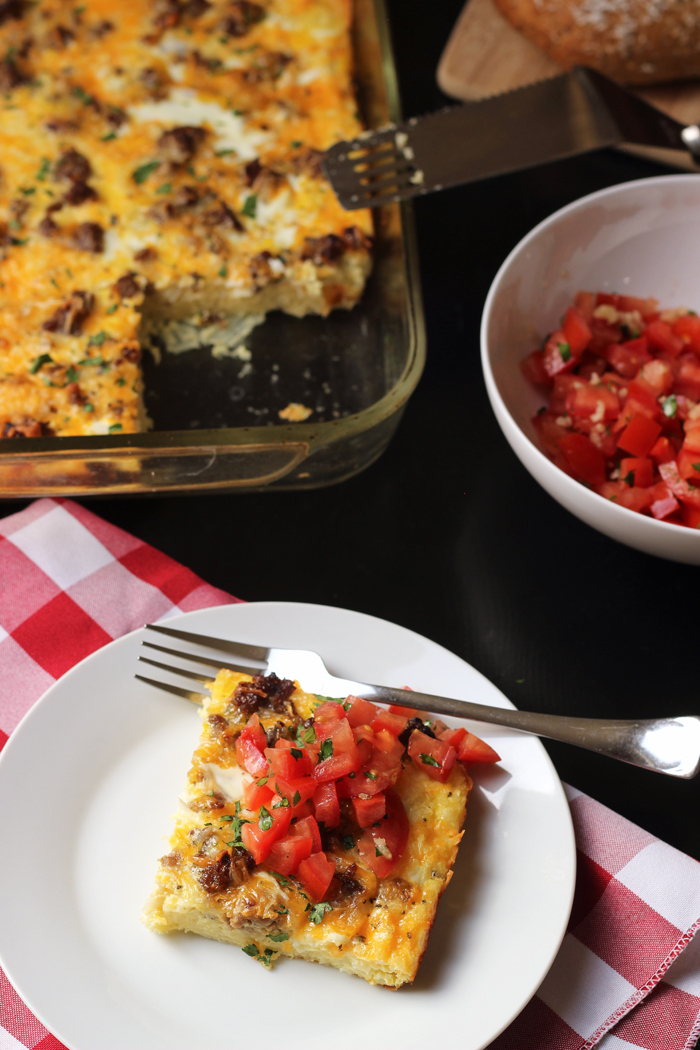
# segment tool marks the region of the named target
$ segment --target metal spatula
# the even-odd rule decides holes
[[[635,144],[689,152],[700,165],[700,126],[682,125],[596,71],[579,66],[570,72],[499,96],[464,104],[359,136],[356,140],[337,143],[324,154],[323,169],[344,208],[351,210],[379,205],[618,144]]]

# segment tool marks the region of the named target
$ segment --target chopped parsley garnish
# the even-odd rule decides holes
[[[333,744],[332,739],[328,738],[322,742],[319,754],[319,757],[321,761],[325,760],[333,756]]]
[[[635,470],[630,470],[628,474],[624,478],[620,479],[630,487],[634,487],[635,477]]]
[[[86,105],[95,105],[96,101],[94,97],[85,92],[83,88],[77,86],[73,88],[72,94]]]
[[[53,360],[49,354],[43,353],[34,359],[29,369],[30,374],[36,374],[44,364],[49,363]]]
[[[420,758],[422,763],[435,767],[439,767],[439,762],[435,760],[435,758],[425,753],[421,753]]]
[[[44,181],[49,171],[50,165],[49,159],[44,157],[38,170],[35,178],[40,181]]]
[[[99,367],[104,366],[107,364],[102,357],[98,356],[99,357],[81,359],[78,363],[81,366],[94,366]]]
[[[219,271],[218,272],[218,276],[224,278],[228,275],[228,269],[226,263],[223,263]]]
[[[132,176],[133,180],[139,185],[146,181],[151,174],[160,166],[160,162],[154,161],[142,165],[133,171]]]
[[[267,935],[268,939],[272,940],[272,941],[277,943],[285,941],[289,939],[289,935],[286,931],[282,931],[277,933]]]
[[[261,831],[267,831],[271,829],[274,822],[272,816],[265,806],[261,804],[259,815],[258,825]]]
[[[671,394],[671,395],[662,400],[662,408],[664,415],[668,418],[675,418],[677,411],[677,400],[675,395]]]
[[[283,796],[280,801],[272,806],[273,809],[282,808],[288,808],[290,805],[289,799]],[[262,830],[266,830],[262,826],[262,824],[260,824]],[[262,809],[265,807],[261,807],[261,811]]]
[[[257,195],[251,194],[246,199],[240,212],[245,216],[252,219],[256,219]]]
[[[262,954],[258,956],[258,961],[262,963],[265,967],[269,968],[271,964],[272,960],[272,955],[277,953],[276,951],[266,948]]]
[[[375,847],[375,857],[379,857],[383,855],[381,850],[377,847]]]
[[[90,403],[88,402],[83,405],[83,410],[87,412],[94,412],[94,406]]]
[[[297,790],[294,795],[292,800],[292,804],[295,806],[298,805],[301,800],[301,796],[299,791]]]
[[[37,190],[33,187],[24,188],[26,187],[20,187],[19,190],[24,196],[28,196],[33,195]]]
[[[309,909],[309,920],[316,925],[321,923],[326,912],[333,910],[331,905],[327,902],[320,902]]]
[[[316,735],[314,726],[312,725],[307,728],[303,734],[303,739],[304,743],[309,744],[314,743],[316,739]]]
[[[215,155],[221,158],[235,153],[235,150],[228,148],[216,151]]]
[[[289,914],[289,909],[283,906],[279,907],[281,908],[273,909],[276,913],[280,915],[284,915]]]
[[[108,430],[109,434],[121,432],[123,428],[121,423],[116,423],[109,426]]]
[[[557,344],[561,357],[564,362],[568,362],[572,358],[572,353],[568,342],[558,343]]]
[[[353,849],[355,846],[355,840],[353,835],[349,834],[342,837],[343,847],[347,850]]]
[[[66,379],[68,383],[72,383],[77,381],[79,375],[76,369],[72,365],[67,368],[66,374]]]
[[[264,776],[257,781],[258,786],[263,786],[268,782],[269,778],[268,776]]]
[[[111,306],[107,308],[106,313],[109,315],[113,314],[118,308],[118,304],[112,304]]]
[[[235,804],[234,811],[235,809],[235,814],[238,818],[239,815],[240,817],[241,807],[240,801],[236,801]]]
[[[164,183],[156,189],[156,194],[166,194],[172,192],[172,185],[169,183]]]
[[[293,148],[298,148],[302,146],[303,144],[302,140],[292,140],[289,145]]]
[[[700,472],[700,463],[693,463],[692,466],[693,470]]]
[[[104,342],[107,337],[107,332],[101,331],[89,337],[88,346],[96,345],[97,346],[101,346]]]
[[[284,887],[291,887],[291,882],[284,876],[279,873],[273,871],[271,873],[274,878]]]
[[[243,947],[242,950],[244,953],[251,957],[255,957],[259,955],[259,951],[258,947],[254,944],[250,944]]]
[[[303,758],[303,751],[299,749],[295,748],[291,748],[291,753],[293,757],[297,760]]]
[[[112,131],[101,137],[101,141],[104,142],[110,141],[116,139],[116,133]]]
[[[364,775],[368,778],[372,780],[377,780],[377,773],[373,771],[366,771]]]

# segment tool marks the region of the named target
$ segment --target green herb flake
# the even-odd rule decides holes
[[[96,99],[85,91],[82,87],[77,86],[73,88],[72,94],[86,105],[96,105]]]
[[[10,241],[13,246],[23,246],[28,243],[29,239],[28,237],[22,238],[11,237]]]
[[[366,771],[364,775],[368,778],[372,780],[377,780],[377,773],[373,771]]]
[[[255,957],[259,955],[259,951],[258,947],[254,944],[250,944],[243,947],[242,950],[244,953],[251,957]]]
[[[49,171],[50,166],[50,162],[48,158],[44,157],[39,168],[35,177],[38,181],[44,181]]]
[[[303,751],[299,749],[295,748],[291,748],[291,753],[293,757],[297,760],[303,758]]]
[[[77,381],[79,373],[72,365],[67,368],[66,374],[66,378],[68,384],[73,383]]]
[[[295,806],[298,805],[301,800],[301,796],[299,791],[297,790],[294,795],[292,800],[292,804]]]
[[[110,315],[114,313],[118,308],[118,304],[112,304],[111,306],[107,308],[106,313],[108,315]]]
[[[568,341],[563,343],[557,343],[561,358],[564,362],[568,362],[572,358],[572,353]]]
[[[635,470],[630,470],[628,474],[624,478],[620,479],[630,487],[634,487],[635,479]]]
[[[219,271],[218,272],[218,276],[223,278],[227,277],[228,273],[228,269],[226,263],[223,263]]]
[[[126,379],[123,377],[119,377],[116,381],[116,385],[122,387],[127,384],[126,383]]]
[[[383,856],[382,852],[381,851],[378,847],[375,847],[375,857],[379,857]]]
[[[121,423],[116,423],[109,426],[108,431],[111,434],[115,433],[122,432],[123,428]]]
[[[258,786],[263,786],[268,782],[269,778],[268,776],[264,776],[257,781]]]
[[[145,182],[154,171],[160,166],[160,162],[154,161],[142,165],[134,170],[132,173],[132,179],[139,185]]]
[[[265,806],[261,804],[259,815],[258,825],[261,831],[267,831],[272,828],[274,821],[272,816]]]
[[[435,760],[432,756],[425,753],[421,753],[420,758],[422,763],[434,767],[439,767],[439,762]]]
[[[354,848],[356,843],[353,835],[349,834],[349,835],[342,836],[342,840],[343,846],[346,850],[350,850]]]
[[[313,744],[316,740],[316,735],[314,726],[312,725],[307,728],[303,734],[303,739],[304,743],[309,744]]]
[[[289,909],[283,906],[282,907],[274,909],[273,909],[276,913],[280,915],[284,915],[289,914]]]
[[[83,410],[90,413],[94,412],[94,406],[90,403],[88,402],[83,405]]]
[[[241,807],[240,801],[236,801],[235,804],[234,811],[235,809],[235,814],[238,818],[239,815],[240,817]]]
[[[116,133],[112,131],[101,137],[101,142],[107,142],[116,139]]]
[[[172,185],[169,183],[164,183],[156,189],[156,194],[166,194],[172,192]]]
[[[322,742],[319,754],[319,759],[322,761],[327,759],[333,756],[333,741],[329,738]]]
[[[37,190],[33,187],[24,188],[26,187],[20,187],[19,192],[25,196],[29,196],[33,195]]]
[[[300,140],[292,140],[289,145],[293,148],[298,148],[302,146],[304,141]]]
[[[30,374],[36,374],[44,364],[49,363],[53,360],[49,354],[43,353],[34,359],[29,369]]]
[[[246,199],[240,212],[245,216],[252,219],[256,219],[257,195],[251,194]]]
[[[675,395],[672,394],[665,398],[662,403],[662,408],[664,415],[668,418],[675,418],[677,411],[677,400]]]
[[[268,939],[274,942],[278,943],[283,942],[289,939],[289,935],[286,931],[282,931],[277,933],[267,935]]]
[[[333,910],[331,905],[326,901],[318,903],[309,909],[309,920],[313,923],[317,925],[321,923],[326,912]]]
[[[228,148],[215,151],[215,156],[222,158],[235,153],[236,151],[233,149]]]
[[[102,357],[98,356],[99,357],[87,358],[82,359],[77,363],[82,366],[90,366],[101,367],[107,364]]]
[[[274,804],[272,808],[274,809],[283,808],[288,808],[290,805],[289,799],[285,797],[282,797],[279,802]]]
[[[88,342],[88,346],[101,346],[105,341],[107,337],[107,333],[103,331],[90,336]]]
[[[266,968],[270,968],[272,960],[272,955],[277,953],[277,952],[268,948],[259,956],[257,961],[263,964]]]
[[[700,462],[698,463],[693,463],[692,466],[693,470],[700,472]]]
[[[273,871],[270,873],[282,886],[286,888],[290,888],[292,884],[290,882],[287,878],[279,873]]]

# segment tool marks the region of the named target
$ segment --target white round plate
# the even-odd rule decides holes
[[[495,727],[471,726],[502,754],[501,766],[476,769],[463,840],[451,884],[443,897],[416,983],[396,993],[322,966],[284,959],[270,973],[234,947],[185,934],[162,937],[147,930],[138,919],[151,886],[201,726],[193,706],[133,678],[144,631],[138,631],[101,649],[63,676],[29,712],[4,749],[0,763],[0,963],[28,1006],[70,1050],[227,1050],[273,1036],[282,1037],[287,1050],[384,1050],[397,1046],[410,1050],[451,1038],[463,1050],[481,1050],[523,1009],[549,969],[565,932],[575,882],[575,849],[570,813],[560,781],[539,740]],[[391,623],[346,610],[315,605],[269,602],[231,605],[190,613],[171,621],[186,630],[265,645],[317,650],[336,675],[427,691],[503,707],[512,706],[494,686],[461,659],[427,639]]]

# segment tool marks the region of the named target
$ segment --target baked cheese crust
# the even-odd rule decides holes
[[[472,781],[457,762],[445,784],[432,779],[408,759],[394,790],[400,796],[411,827],[402,859],[387,878],[379,878],[362,864],[345,815],[339,827],[323,833],[324,851],[337,867],[327,898],[332,910],[315,916],[298,880],[273,874],[265,864],[255,867],[245,850],[227,845],[235,817],[258,820],[241,801],[244,783],[253,779],[238,764],[233,741],[247,719],[230,700],[238,684],[251,677],[221,670],[213,684],[211,697],[202,708],[203,725],[200,743],[195,752],[167,853],[161,860],[154,889],[143,914],[144,924],[159,933],[190,932],[238,946],[268,966],[285,955],[317,962],[360,976],[369,982],[395,988],[413,980],[426,947],[440,896],[450,881]],[[294,725],[311,716],[319,700],[295,684],[289,714],[258,711],[263,728]],[[231,857],[222,869],[222,857]]]
[[[146,425],[141,404],[139,324],[195,317],[208,326],[227,315],[282,309],[297,316],[355,305],[370,269],[370,213],[345,213],[320,172],[320,153],[338,139],[352,137],[360,130],[352,88],[351,0],[102,0],[87,0],[74,6],[55,0],[0,0],[0,437],[135,432]]]

